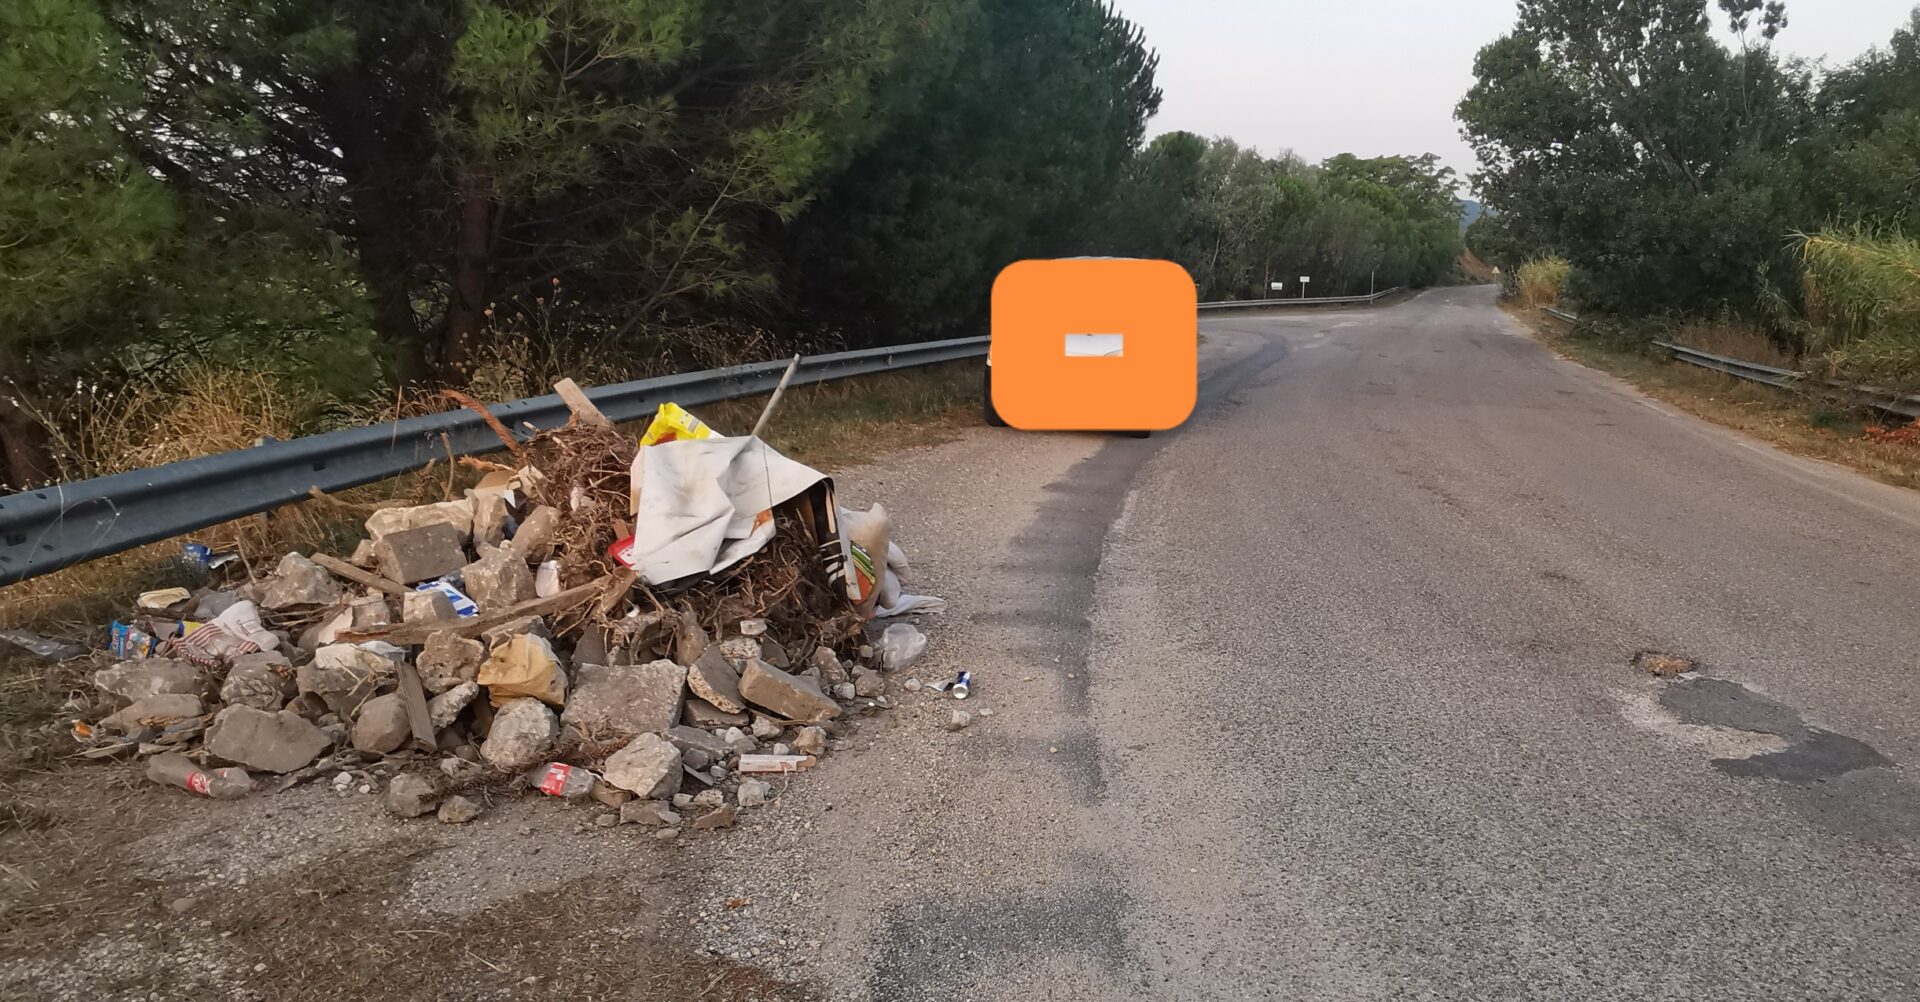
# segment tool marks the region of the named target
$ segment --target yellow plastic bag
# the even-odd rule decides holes
[[[643,447],[661,444],[678,440],[695,440],[710,438],[714,434],[707,425],[674,403],[665,403],[660,405],[655,417],[638,443]]]

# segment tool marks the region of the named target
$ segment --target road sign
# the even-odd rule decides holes
[[[1270,284],[1271,291],[1281,291],[1284,287],[1284,282],[1280,281],[1275,281]]]

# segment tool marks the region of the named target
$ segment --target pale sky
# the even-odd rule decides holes
[[[1139,24],[1160,56],[1158,81],[1164,93],[1161,112],[1149,125],[1150,134],[1183,129],[1208,136],[1226,135],[1271,154],[1289,148],[1311,162],[1345,151],[1365,155],[1435,152],[1463,175],[1475,163],[1452,118],[1453,106],[1472,84],[1472,62],[1477,49],[1513,27],[1515,3],[1509,0],[1113,0],[1122,14]],[[1889,39],[1919,0],[1787,0],[1790,25],[1776,43],[1784,51],[1838,65]],[[1725,23],[1715,4],[1707,4],[1717,23]]]

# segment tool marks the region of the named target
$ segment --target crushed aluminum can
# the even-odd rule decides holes
[[[182,551],[183,560],[188,564],[204,569],[209,567],[212,554],[211,548],[204,544],[195,542],[188,542],[183,544]]]
[[[930,683],[925,686],[934,691],[949,695],[958,700],[964,700],[970,696],[971,673],[967,671],[962,671],[951,681]]]

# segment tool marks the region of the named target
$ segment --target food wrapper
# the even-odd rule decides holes
[[[680,440],[705,439],[713,436],[711,428],[673,402],[659,405],[656,415],[639,441],[640,446],[644,447]]]

